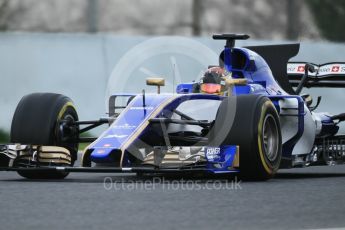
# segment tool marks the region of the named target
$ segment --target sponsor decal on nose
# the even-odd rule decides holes
[[[123,135],[119,134],[110,134],[104,137],[105,138],[120,138],[120,139],[124,138],[128,136],[127,134],[121,134]]]

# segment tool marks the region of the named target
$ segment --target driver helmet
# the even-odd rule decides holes
[[[218,67],[212,67],[207,70],[202,78],[199,83],[200,87],[200,92],[203,93],[220,95],[224,93],[226,90],[224,78],[226,77],[224,68]]]

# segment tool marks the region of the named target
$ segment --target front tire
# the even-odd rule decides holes
[[[57,146],[64,147],[70,151],[72,162],[72,166],[77,157],[78,143],[65,140],[60,129],[60,121],[68,119],[72,121],[78,121],[78,116],[74,106],[72,100],[64,95],[51,93],[33,93],[23,97],[17,106],[13,118],[11,128],[11,142],[15,143],[36,145]],[[17,171],[22,176],[31,179],[62,179],[69,174],[65,172],[47,172]],[[76,129],[75,131],[67,134],[77,138],[78,133]]]
[[[271,100],[264,96],[260,95],[239,95],[241,96],[225,98],[220,105],[217,114],[214,127],[211,131],[210,138],[212,144],[217,146],[222,145],[239,145],[240,161],[240,174],[242,178],[250,180],[266,180],[272,178],[279,168],[282,152],[282,139],[278,114]]]

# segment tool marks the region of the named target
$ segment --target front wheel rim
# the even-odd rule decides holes
[[[274,117],[270,114],[267,114],[265,118],[263,124],[263,135],[262,137],[263,141],[263,145],[267,159],[271,162],[273,162],[277,159],[278,155],[279,141],[279,135],[277,123]]]

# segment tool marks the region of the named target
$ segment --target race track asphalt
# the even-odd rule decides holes
[[[78,173],[70,174],[65,180],[57,181],[32,181],[23,179],[14,172],[0,172],[0,229],[153,229],[306,229],[345,228],[345,165],[328,167],[324,166],[280,171],[275,178],[266,182],[239,182],[236,177],[229,179],[222,177],[210,177],[206,178],[177,176],[165,178],[159,177],[137,177],[132,174],[96,174]]]

